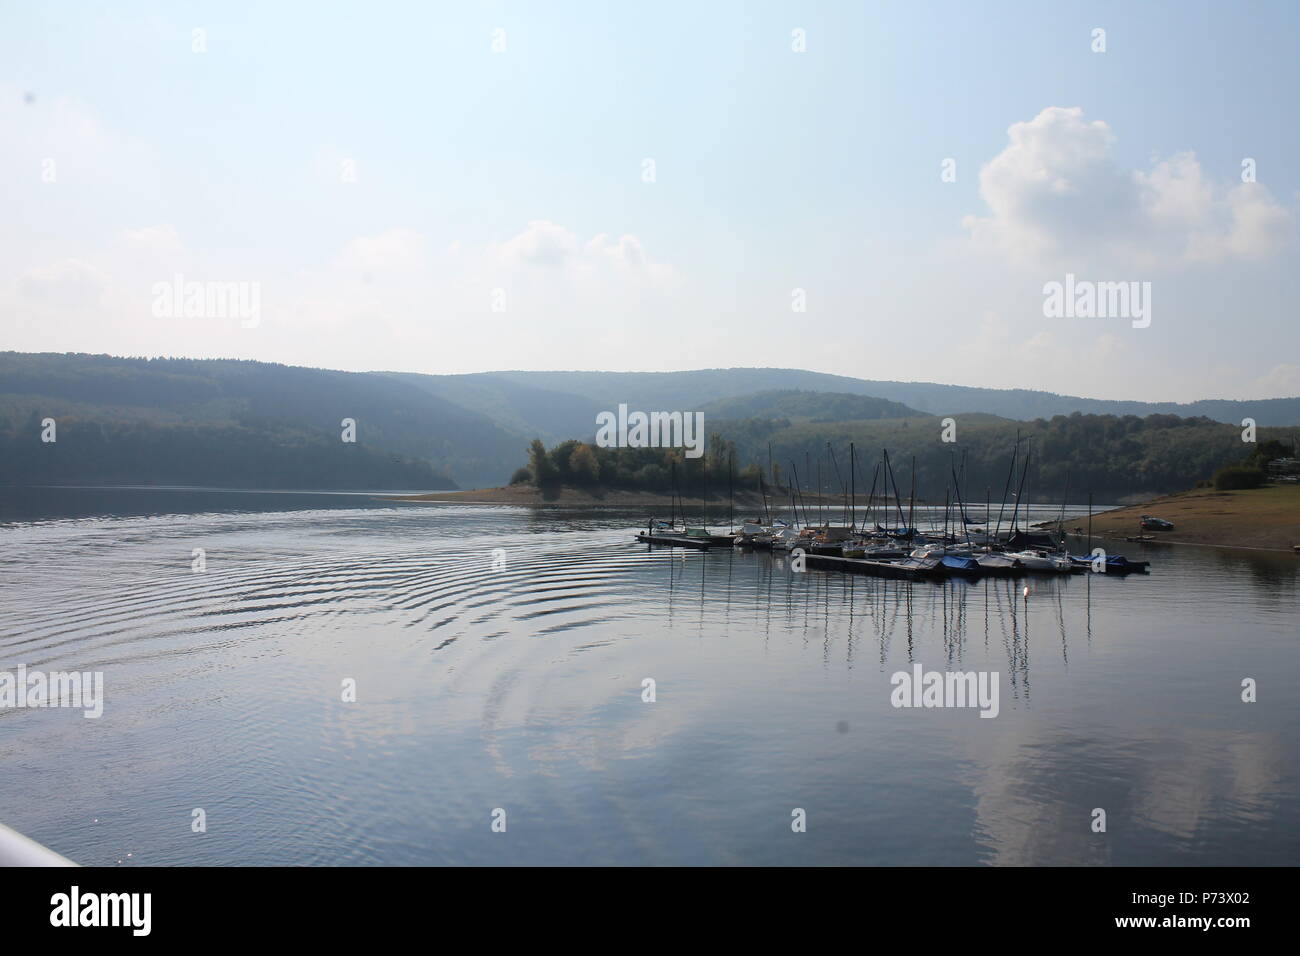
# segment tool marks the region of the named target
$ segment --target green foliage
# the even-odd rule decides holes
[[[92,481],[101,484],[168,485],[273,489],[432,490],[456,488],[455,483],[432,469],[429,464],[383,453],[359,444],[343,443],[339,437],[301,430],[256,428],[223,424],[161,424],[88,421],[67,417],[57,419],[57,441],[42,443],[40,419],[34,417],[21,426],[0,430],[0,482],[22,485],[63,484]]]
[[[548,488],[557,482],[562,474],[540,439],[534,439],[529,446],[529,469],[533,477],[534,484],[540,488]]]
[[[779,418],[796,421],[829,422],[915,417],[923,414],[905,405],[881,398],[847,393],[788,390],[773,390],[713,401],[702,408],[707,420],[756,418],[773,419]]]
[[[184,428],[204,428],[230,442],[236,434],[259,433],[266,439],[292,434],[334,451],[369,448],[376,461],[398,459],[424,462],[427,470],[443,474],[437,486],[418,484],[414,487],[456,487],[446,476],[453,473],[468,482],[497,483],[521,463],[521,437],[501,429],[486,417],[460,407],[406,381],[382,375],[305,368],[239,360],[212,360],[120,358],[102,355],[0,352],[0,430],[12,434],[34,414],[89,423],[162,427],[155,437],[161,449],[169,437],[177,438],[176,452],[187,447]],[[256,468],[256,462],[229,461],[208,471],[203,484],[227,486]],[[66,480],[90,482],[110,481],[101,459],[85,456],[78,467],[70,461]],[[333,463],[322,458],[320,476],[304,475],[310,488],[338,487]],[[129,468],[129,481],[148,482],[162,479],[146,458]],[[357,421],[357,445],[340,443],[340,421],[346,417]],[[13,481],[24,465],[0,461],[0,482]],[[228,450],[233,456],[248,449],[243,438]],[[366,487],[383,487],[378,475]]]
[[[1247,465],[1233,465],[1222,468],[1215,472],[1213,479],[1215,489],[1220,491],[1256,488],[1261,487],[1266,479],[1266,474],[1261,469]]]
[[[600,477],[600,466],[592,446],[581,444],[573,452],[568,461],[568,470],[574,481],[581,485],[589,485],[596,484]]]
[[[702,495],[706,471],[711,496],[726,495],[729,461],[734,457],[733,488],[756,491],[760,470],[770,495],[783,495],[797,472],[800,489],[835,496],[846,493],[850,481],[849,442],[857,446],[854,483],[858,497],[865,498],[875,477],[877,495],[882,493],[886,482],[880,466],[882,447],[889,450],[893,475],[889,488],[910,495],[914,458],[918,498],[940,503],[953,484],[952,471],[962,472],[962,490],[970,505],[1002,499],[1018,430],[1023,440],[1011,491],[1017,491],[1027,449],[1032,459],[1025,493],[1032,501],[1059,501],[1069,487],[1069,498],[1081,502],[1090,492],[1098,502],[1133,494],[1183,491],[1241,457],[1240,429],[1204,419],[1163,415],[1119,417],[1075,414],[1026,423],[1013,422],[987,415],[958,416],[955,443],[941,442],[942,419],[935,417],[834,422],[793,422],[786,418],[712,421],[704,458],[684,459],[681,449],[592,448],[575,441],[562,442],[545,456],[555,481],[574,484],[590,483],[589,472],[580,476],[574,466],[585,447],[598,462],[600,486],[653,491],[671,491],[675,466],[677,489],[688,498]],[[839,475],[826,450],[831,443]],[[768,463],[768,442],[772,447],[771,470]],[[1272,447],[1261,437],[1261,450]]]
[[[510,485],[516,485],[532,482],[532,473],[528,467],[521,467],[515,471],[510,480]]]
[[[1253,452],[1247,460],[1256,462],[1262,466],[1273,460],[1288,457],[1292,454],[1292,448],[1281,440],[1271,439],[1262,442],[1258,442]]]
[[[956,443],[941,443],[941,417],[829,423],[793,423],[787,420],[714,421],[710,425],[736,442],[737,462],[761,463],[766,472],[768,442],[776,464],[798,467],[800,486],[807,492],[816,485],[816,463],[830,441],[840,461],[842,480],[847,482],[847,446],[851,440],[857,446],[857,489],[869,488],[884,448],[888,448],[896,482],[904,492],[909,491],[914,457],[918,498],[941,502],[965,456],[962,491],[975,501],[1001,499],[1018,430],[1025,439],[1017,467],[1017,482],[1027,448],[1032,456],[1027,493],[1035,501],[1060,500],[1069,484],[1069,497],[1080,502],[1091,492],[1099,502],[1139,493],[1166,493],[1187,489],[1224,466],[1238,462],[1241,454],[1240,428],[1201,418],[1182,418],[1174,415],[1128,416],[1073,414],[1021,423],[986,415],[956,415]],[[832,469],[823,463],[821,488],[828,494],[840,493]],[[1260,442],[1286,434],[1284,429],[1260,429]],[[805,475],[805,461],[811,459],[813,475]]]
[[[547,452],[540,439],[534,439],[529,448],[529,476],[538,487],[550,488],[561,484],[670,492],[675,487],[684,495],[700,495],[707,480],[712,495],[726,495],[729,461],[734,452],[732,443],[716,434],[706,442],[707,453],[699,459],[684,458],[683,449],[647,448],[603,448],[573,440],[564,441]],[[752,465],[743,476],[733,474],[730,479],[735,488],[756,487],[757,467]]]

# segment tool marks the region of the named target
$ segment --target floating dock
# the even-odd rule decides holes
[[[712,537],[693,537],[681,535],[655,534],[641,532],[636,535],[636,540],[653,545],[688,548],[698,550],[709,550],[713,545]],[[731,543],[729,538],[727,543]]]
[[[909,580],[922,580],[941,576],[933,569],[907,567],[889,562],[862,558],[848,558],[806,553],[804,559],[808,567],[879,577]]]

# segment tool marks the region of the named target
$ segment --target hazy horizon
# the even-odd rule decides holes
[[[462,376],[525,373],[634,374],[666,374],[713,371],[758,370],[763,371],[792,371],[841,376],[869,382],[876,381],[900,384],[935,385],[1007,391],[1026,390],[1039,391],[1064,397],[1101,401],[1190,404],[1200,401],[1263,401],[1300,397],[1300,392],[1289,395],[1236,396],[1217,394],[1207,394],[1184,400],[1162,399],[1141,399],[1126,395],[1092,395],[1032,388],[1022,385],[976,385],[968,383],[919,379],[892,379],[847,375],[843,373],[791,366],[723,366],[680,368],[629,369],[589,368],[488,368],[451,372],[435,372],[389,368],[347,368],[226,355],[195,356],[191,355],[126,355],[106,353],[78,353],[74,350],[71,354],[104,355],[108,357],[133,360],[165,359],[207,361],[255,361],[327,371],[340,371],[360,374],[375,373],[421,374],[435,376]],[[22,354],[67,354],[59,352],[27,352],[4,349]],[[814,391],[810,389],[790,389],[797,391]]]
[[[530,11],[487,2],[435,9],[395,2],[357,18],[340,9],[230,5],[176,9],[151,3],[108,11],[11,7],[0,35],[0,124],[10,148],[1,156],[0,349],[242,358],[324,368],[458,374],[490,369],[680,370],[732,366],[806,369],[871,379],[1041,390],[1080,397],[1177,402],[1298,396],[1300,130],[1287,121],[1300,7],[1267,3],[1238,18],[1209,3],[1002,5],[999,16],[951,4],[800,9],[774,3],[666,4],[653,14],[567,3]],[[1048,317],[1046,287],[1073,280],[1144,289],[1142,317]],[[156,287],[173,283],[240,283],[257,291],[257,321],[158,309]]]

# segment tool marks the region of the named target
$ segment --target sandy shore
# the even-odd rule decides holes
[[[1160,497],[1141,504],[1092,515],[1093,538],[1120,538],[1152,534],[1156,543],[1189,544],[1289,552],[1300,543],[1300,485],[1287,484],[1257,489],[1223,492],[1201,489]],[[1139,530],[1139,519],[1144,513],[1173,522],[1175,530],[1150,532]],[[1089,519],[1085,516],[1065,520],[1063,530],[1087,529]]]

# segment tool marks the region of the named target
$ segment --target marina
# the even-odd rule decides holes
[[[929,525],[925,531],[916,526],[915,461],[912,465],[911,495],[905,506],[887,450],[883,448],[863,510],[856,507],[857,450],[851,442],[848,448],[849,477],[843,482],[832,446],[825,449],[844,496],[841,524],[830,524],[825,495],[816,496],[811,511],[798,482],[798,466],[791,461],[792,484],[780,490],[770,461],[774,498],[788,497],[791,520],[776,516],[769,507],[767,489],[761,471],[757,480],[764,513],[735,525],[733,461],[728,460],[727,532],[715,534],[708,531],[709,509],[707,470],[695,528],[687,525],[687,508],[677,489],[676,463],[672,471],[673,490],[669,519],[651,518],[635,540],[649,545],[704,550],[726,547],[789,552],[794,568],[909,580],[939,580],[951,577],[1017,577],[1028,574],[1099,573],[1121,575],[1150,573],[1150,562],[1093,549],[1090,534],[1083,542],[1086,555],[1069,554],[1069,537],[1065,531],[1067,505],[1063,500],[1056,521],[1030,524],[1025,489],[1030,476],[1031,453],[1026,447],[1022,463],[1019,438],[1014,449],[995,523],[990,495],[983,514],[972,517],[964,502],[961,477],[954,464],[942,511],[922,504],[921,520]],[[878,523],[891,518],[890,484],[893,488],[892,511],[900,522],[892,527]],[[1143,516],[1143,527],[1169,523],[1150,516]],[[1011,490],[1019,462],[1021,470],[1015,494]],[[1089,529],[1093,507],[1090,499],[1085,513]],[[821,485],[821,465],[818,461],[818,481]],[[1007,516],[1008,495],[1013,503]],[[877,486],[883,490],[877,503]]]

